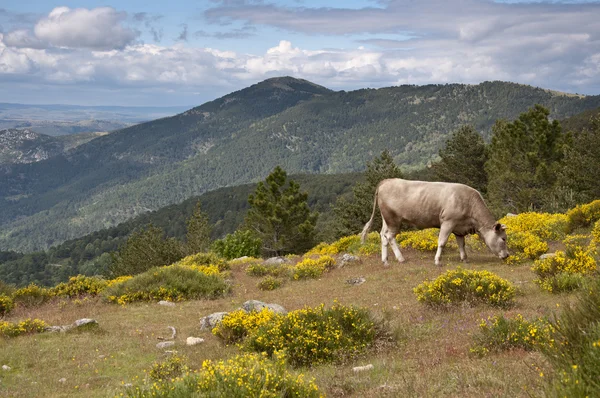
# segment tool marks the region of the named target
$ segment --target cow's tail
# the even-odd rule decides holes
[[[378,185],[375,192],[374,197],[373,209],[371,217],[364,227],[361,234],[361,243],[364,244],[366,239],[367,234],[372,225],[377,207],[377,199],[379,187]]]

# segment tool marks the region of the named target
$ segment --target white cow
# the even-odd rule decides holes
[[[382,246],[382,261],[387,267],[387,247],[390,243],[398,262],[405,262],[395,238],[402,223],[412,224],[420,229],[429,228],[440,228],[437,251],[435,257],[435,264],[439,266],[442,252],[451,232],[455,234],[459,249],[461,260],[466,261],[465,244],[465,235],[478,233],[492,252],[503,259],[509,256],[506,241],[506,226],[498,223],[488,208],[479,192],[466,185],[455,183],[414,181],[399,179],[387,179],[380,182],[376,189],[372,217],[363,228],[361,239],[363,243],[372,223],[378,205],[382,216],[381,242]]]

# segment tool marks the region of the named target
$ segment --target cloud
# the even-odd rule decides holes
[[[161,15],[152,15],[146,12],[139,12],[133,14],[132,18],[135,22],[139,22],[143,23],[145,27],[151,35],[155,43],[160,43],[164,35],[164,31],[162,26],[157,26],[157,22],[161,20],[164,17]]]
[[[256,35],[256,28],[251,26],[243,26],[245,27],[233,29],[229,31],[221,32],[214,32],[210,33],[203,30],[201,30],[194,32],[194,37],[210,37],[215,38],[220,40],[227,39],[242,39],[250,37]]]
[[[96,50],[121,49],[132,43],[139,33],[123,25],[127,15],[110,7],[102,7],[91,9],[80,8],[76,9],[71,9],[67,7],[57,7],[52,10],[49,15],[39,20],[35,25],[32,31],[21,29],[10,32],[3,39],[5,44],[12,47],[34,48],[55,47],[77,49],[82,48]]]
[[[174,40],[179,41],[187,41],[188,39],[188,26],[187,24],[183,24],[183,29],[176,39]]]

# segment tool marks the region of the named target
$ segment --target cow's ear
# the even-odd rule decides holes
[[[504,230],[506,229],[506,225],[498,223],[497,222],[494,226],[495,231],[500,232],[498,231]]]

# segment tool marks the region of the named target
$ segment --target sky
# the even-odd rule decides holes
[[[101,0],[2,0],[0,4],[0,103],[153,106],[195,106],[272,77],[287,76],[302,78],[335,90],[348,90],[415,84],[477,83],[494,80],[509,81],[565,92],[592,95],[600,94],[600,1],[398,0],[205,0],[201,1]]]

